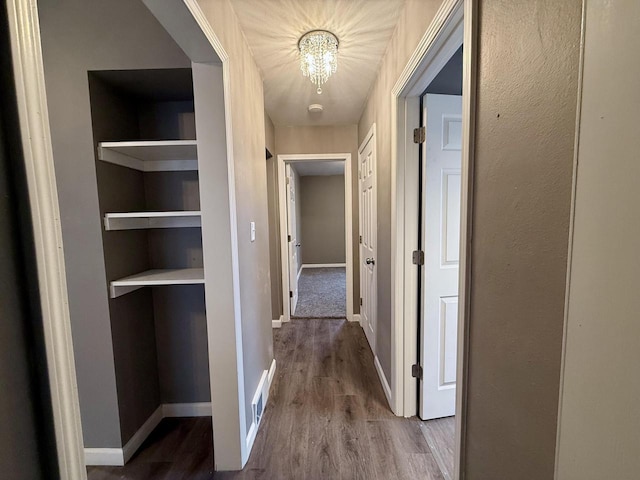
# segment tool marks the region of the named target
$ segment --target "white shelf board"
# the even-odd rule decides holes
[[[155,286],[204,284],[204,272],[203,268],[186,268],[182,269],[156,269],[143,272],[117,280],[110,282],[110,290],[111,298],[116,298],[123,295],[144,287]]]
[[[143,229],[162,228],[176,228],[201,227],[201,211],[167,211],[165,212],[135,212],[113,213],[106,213],[104,217],[104,225],[106,231],[121,230]]]
[[[98,149],[98,156],[100,160],[145,172],[164,171],[193,171],[198,169],[197,154],[197,140],[167,140],[165,141],[133,141],[111,142],[100,142]]]

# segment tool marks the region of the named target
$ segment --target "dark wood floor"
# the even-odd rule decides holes
[[[213,476],[213,445],[211,417],[200,417],[196,418],[167,418],[163,420],[142,445],[137,454],[129,461],[125,467],[88,467],[88,480],[180,480],[184,479],[203,480],[211,480]]]
[[[437,424],[395,417],[389,409],[373,363],[373,358],[361,328],[344,320],[323,319],[319,320],[295,320],[274,331],[274,347],[277,364],[277,371],[266,410],[248,463],[242,472],[212,472],[211,428],[209,419],[166,419],[148,440],[139,454],[125,467],[95,467],[90,469],[89,480],[136,479],[206,479],[225,480],[266,479],[289,480],[365,480],[412,479],[437,480],[448,478],[447,465],[452,465],[452,436],[448,439],[447,432],[452,430],[452,419],[446,419]]]

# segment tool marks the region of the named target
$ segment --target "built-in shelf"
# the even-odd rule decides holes
[[[104,219],[105,230],[109,231],[118,230],[149,229],[160,228],[178,228],[201,227],[201,216],[200,211],[168,211],[166,212],[139,212],[109,213],[105,214]]]
[[[185,285],[194,284],[204,284],[204,273],[203,268],[185,268],[183,269],[158,269],[150,270],[114,281],[110,282],[110,290],[111,298],[116,298],[141,288],[152,286]]]
[[[98,149],[98,156],[100,160],[145,172],[166,171],[193,171],[198,169],[197,154],[197,140],[167,140],[165,141],[133,141],[111,142],[100,142]]]

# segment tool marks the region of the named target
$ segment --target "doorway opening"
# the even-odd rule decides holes
[[[396,414],[420,417],[423,433],[433,452],[445,478],[459,478],[466,404],[465,400],[468,260],[468,218],[471,184],[473,113],[474,51],[475,47],[474,2],[460,0],[443,4],[408,65],[393,89],[392,122],[396,127],[392,141],[392,172],[395,176],[392,195],[395,230],[392,245],[395,257],[392,356],[392,379],[393,407]]]
[[[352,285],[353,281],[351,182],[351,154],[331,154],[327,155],[278,155],[278,169],[283,297],[283,321],[287,322],[294,318],[338,318],[353,319]]]

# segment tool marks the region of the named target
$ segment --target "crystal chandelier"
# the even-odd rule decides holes
[[[322,85],[327,82],[328,78],[336,72],[337,67],[338,39],[333,33],[323,30],[315,30],[307,33],[300,38],[298,45],[300,53],[301,69],[304,76],[309,78],[316,85],[318,94],[322,93]]]

